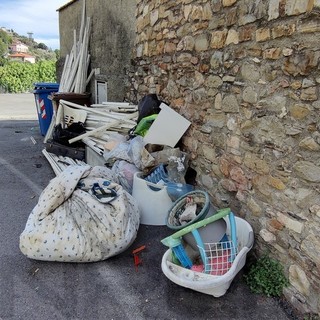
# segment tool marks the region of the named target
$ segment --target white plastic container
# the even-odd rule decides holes
[[[167,192],[166,187],[156,184],[147,181],[141,178],[142,173],[139,172],[134,174],[133,184],[132,195],[137,201],[139,206],[140,212],[140,223],[144,225],[165,225],[168,212],[171,207],[173,203]]]
[[[224,295],[230,286],[237,273],[242,269],[245,264],[247,254],[253,246],[254,237],[252,228],[248,222],[238,217],[235,217],[236,222],[238,249],[238,253],[229,270],[224,274],[220,276],[197,272],[177,265],[172,262],[172,253],[171,249],[168,249],[163,256],[161,266],[163,272],[169,280],[179,285],[190,289],[217,297]],[[227,235],[230,236],[230,228],[229,219],[225,219],[227,226]]]

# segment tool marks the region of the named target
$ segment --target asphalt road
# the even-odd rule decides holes
[[[166,226],[140,226],[138,236],[131,248],[121,254],[102,262],[80,264],[66,263],[44,262],[28,259],[19,251],[19,236],[33,207],[37,204],[38,197],[50,180],[55,176],[49,164],[41,152],[44,147],[39,128],[33,95],[4,95],[0,94],[0,193],[1,197],[0,208],[0,320],[22,319],[26,320],[77,319],[115,319],[173,319],[181,320],[196,319],[213,319],[217,320],[244,319],[258,320],[267,319],[280,320],[295,319],[279,300],[251,293],[243,280],[241,271],[237,276],[224,296],[216,298],[176,285],[166,278],[161,270],[161,259],[166,249],[161,243],[161,239],[170,234]],[[142,245],[147,245],[141,255],[142,263],[136,271],[131,251]]]

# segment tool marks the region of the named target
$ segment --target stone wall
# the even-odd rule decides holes
[[[230,206],[236,214],[241,216],[251,223],[255,231],[256,247],[261,252],[270,251],[272,256],[281,262],[290,281],[290,287],[285,290],[286,297],[295,307],[304,312],[320,313],[320,196],[320,129],[319,118],[320,104],[318,100],[320,79],[319,72],[320,42],[320,0],[137,0],[136,19],[136,42],[134,52],[134,68],[130,75],[132,86],[128,92],[128,100],[138,100],[148,92],[154,92],[193,123],[183,139],[184,148],[191,154],[191,166],[196,170],[199,187],[209,191],[214,204],[220,207]]]

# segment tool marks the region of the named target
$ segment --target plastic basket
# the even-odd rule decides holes
[[[168,249],[163,256],[161,266],[163,272],[168,279],[179,285],[190,289],[217,297],[224,295],[230,286],[235,276],[243,267],[245,265],[247,253],[251,250],[254,240],[253,232],[252,228],[248,222],[238,217],[235,217],[237,236],[237,242],[236,255],[234,260],[224,271],[220,270],[220,272],[213,272],[213,274],[197,271],[183,267],[175,263],[173,254],[171,249]],[[230,237],[230,226],[229,219],[224,218],[227,224],[227,236]],[[213,252],[213,247],[209,247],[207,243],[205,250]],[[211,269],[212,265],[212,260],[208,259]],[[228,244],[226,243],[224,249],[228,249]]]
[[[237,248],[234,247],[233,241],[220,241],[222,242],[210,243],[204,243],[204,247],[198,247],[201,254],[201,256],[205,256],[206,260],[205,265],[201,264],[192,266],[191,269],[195,271],[205,272],[212,275],[222,275],[229,271],[232,265],[234,260],[237,253]]]

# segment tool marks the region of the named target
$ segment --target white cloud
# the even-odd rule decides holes
[[[12,29],[20,35],[28,36],[28,32],[33,32],[33,37],[37,43],[39,39],[49,47],[53,49],[59,48],[59,31],[58,14],[57,9],[68,2],[68,0],[51,0],[47,1],[39,0],[1,0],[0,5],[1,19],[0,26]]]

